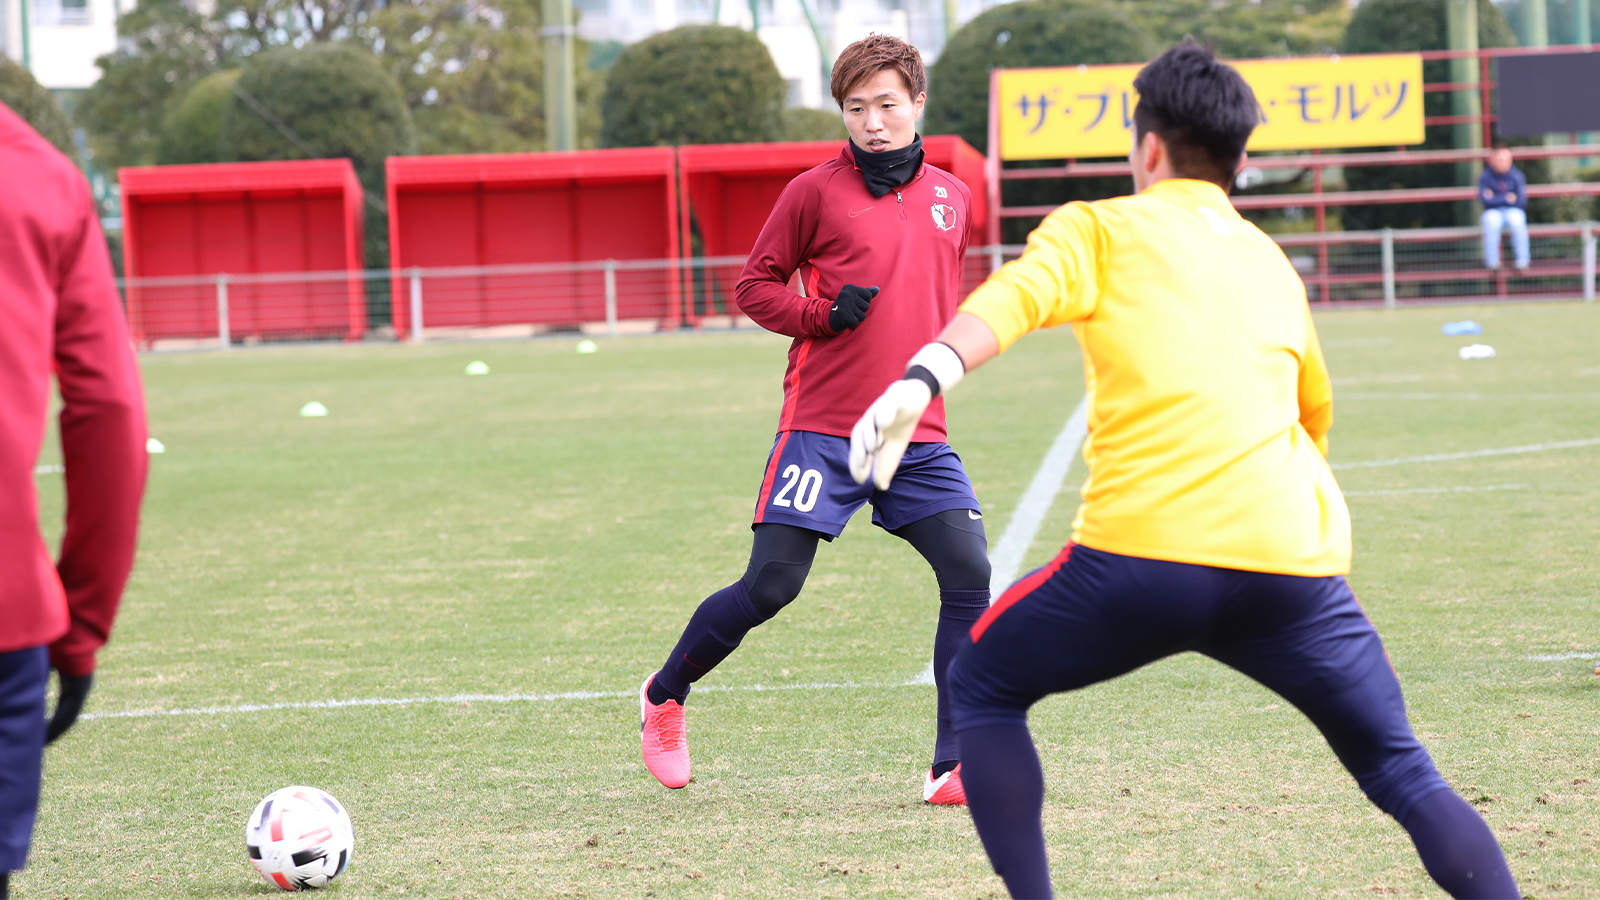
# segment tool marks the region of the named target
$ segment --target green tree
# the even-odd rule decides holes
[[[214,19],[228,23],[231,41],[242,56],[283,46],[301,47],[311,43],[347,41],[352,38],[382,10],[396,5],[396,0],[222,0],[215,5]]]
[[[1575,0],[1546,0],[1547,40],[1552,46],[1578,43],[1578,24]],[[1522,43],[1528,44],[1526,3],[1522,0],[1505,0],[1498,4]],[[1587,3],[1590,17],[1589,33],[1592,39],[1594,35],[1600,35],[1600,3]]]
[[[969,21],[950,40],[929,74],[928,102],[923,129],[930,134],[956,134],[981,151],[986,153],[989,97],[989,70],[996,68],[1142,62],[1150,58],[1157,48],[1149,34],[1120,10],[1094,0],[1023,0],[992,8]]]
[[[236,84],[243,96],[228,106],[221,131],[222,157],[242,161],[350,157],[364,186],[381,198],[385,158],[390,156],[415,152],[414,128],[400,88],[371,53],[357,47],[338,44],[315,44],[300,48],[282,48],[249,57]]]
[[[387,266],[387,230],[381,216],[374,218],[374,212],[383,208],[386,157],[415,153],[415,131],[400,87],[369,51],[356,46],[323,43],[299,48],[282,48],[250,56],[238,78],[236,98],[227,108],[221,131],[222,159],[242,161],[285,160],[309,158],[349,158],[368,196],[366,256],[368,266]]]
[[[780,140],[784,133],[783,105],[787,87],[765,46],[754,34],[737,28],[712,25],[691,25],[663,32],[627,47],[609,69],[601,102],[601,145],[612,147]]]
[[[110,171],[122,165],[153,163],[164,158],[160,146],[168,117],[197,81],[213,73],[238,66],[243,59],[278,48],[342,43],[371,50],[400,85],[413,116],[419,151],[430,153],[487,152],[544,148],[542,24],[538,0],[497,0],[468,4],[452,0],[235,0],[214,5],[208,14],[195,13],[184,0],[147,0],[121,18],[122,49],[97,60],[104,73],[77,112],[77,121],[88,131],[99,162]],[[580,40],[577,90],[579,146],[595,146],[600,127],[598,104],[604,76],[583,63],[589,46]]]
[[[70,120],[49,90],[39,85],[30,72],[8,58],[0,54],[0,102],[29,124],[60,151],[75,159],[77,155],[73,145]]]
[[[821,110],[806,108],[791,108],[783,111],[783,141],[845,140],[849,137],[840,112],[832,110]]]
[[[1160,2],[1124,2],[1123,7],[1163,45],[1174,43],[1189,35],[1207,44],[1222,58],[1237,59],[1329,54],[1336,50],[1350,16],[1347,0],[1164,0]]]
[[[118,51],[96,59],[103,76],[85,93],[74,112],[76,121],[86,129],[94,164],[111,175],[121,166],[154,164],[158,160],[162,129],[170,104],[183,97],[196,82],[227,63],[231,55],[223,27],[190,9],[183,0],[144,0],[122,15],[117,25],[121,40]]]
[[[1395,52],[1446,49],[1447,45],[1446,0],[1365,0],[1355,11],[1339,49],[1345,53]],[[1345,207],[1341,218],[1345,228],[1354,230],[1387,227],[1445,227],[1459,224],[1453,203],[1416,203]],[[1356,191],[1449,186],[1457,183],[1455,164],[1346,168],[1346,187]],[[1500,9],[1490,0],[1478,0],[1479,47],[1490,48],[1517,46],[1517,41]],[[1454,125],[1428,126],[1421,149],[1451,149],[1454,145]],[[1427,116],[1451,115],[1449,91],[1426,94],[1423,107]],[[1424,62],[1424,80],[1430,82],[1449,81],[1448,62]],[[1537,166],[1523,165],[1530,182],[1548,177],[1548,168],[1541,160]]]
[[[1119,9],[1093,0],[1023,0],[990,9],[972,20],[953,36],[929,74],[928,104],[923,127],[927,134],[957,134],[981,151],[987,152],[989,93],[989,72],[992,68],[1143,62],[1158,49],[1148,33]],[[1076,200],[1089,200],[1129,193],[1132,181],[1125,177],[1014,181],[1002,185],[1005,205],[1054,205]],[[1003,224],[1002,239],[1012,243],[1022,241],[1039,219],[1008,219]]]
[[[380,54],[385,67],[401,85],[416,124],[419,153],[503,152],[545,149],[543,46],[539,33],[542,22],[540,4],[534,0],[501,0],[493,8],[447,0],[420,0],[390,7],[372,16],[360,38]],[[579,40],[576,79],[579,147],[594,147],[599,131],[598,97],[604,76],[582,64],[590,48]]]
[[[222,127],[230,107],[236,100],[233,89],[241,73],[241,69],[229,69],[209,75],[198,82],[170,109],[164,121],[156,160],[162,164],[187,163],[206,163],[224,161],[222,142]]]

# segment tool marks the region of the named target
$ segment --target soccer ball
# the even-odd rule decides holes
[[[284,891],[325,887],[347,867],[353,851],[353,826],[347,811],[335,798],[320,789],[304,786],[289,786],[271,793],[258,804],[246,824],[246,848],[252,865],[265,880]]]

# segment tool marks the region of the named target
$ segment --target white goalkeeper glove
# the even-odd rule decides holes
[[[964,375],[965,367],[957,353],[946,344],[935,342],[924,346],[910,361],[905,378],[891,384],[879,398],[873,402],[852,430],[849,459],[851,475],[858,484],[865,483],[869,476],[880,491],[888,488],[924,412],[935,396],[952,388]]]

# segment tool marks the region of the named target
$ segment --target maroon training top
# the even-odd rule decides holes
[[[801,174],[788,184],[757,239],[735,290],[739,308],[760,326],[795,339],[790,349],[778,432],[797,430],[847,437],[861,415],[892,381],[902,378],[907,361],[923,345],[933,340],[957,311],[971,200],[966,186],[954,176],[925,162],[910,182],[879,199],[871,196],[847,144],[838,157]],[[881,288],[860,327],[835,334],[827,324],[834,297],[845,284]],[[943,397],[929,406],[911,440],[919,442],[946,441]],[[796,294],[787,286],[798,269],[804,294]]]
[[[95,205],[81,172],[10,110],[0,104],[0,288],[0,653],[49,644],[52,664],[65,674],[82,675],[94,671],[96,652],[107,640],[133,560],[138,514],[148,464],[144,407],[136,362]],[[44,434],[53,372],[64,404],[59,420],[68,509],[59,562],[53,562],[39,531],[34,469]]]

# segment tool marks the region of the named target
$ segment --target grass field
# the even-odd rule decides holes
[[[169,450],[153,459],[139,561],[85,721],[47,754],[45,794],[30,867],[12,882],[17,898],[253,897],[273,892],[247,866],[243,821],[260,796],[289,783],[317,784],[346,802],[357,824],[356,860],[329,892],[336,897],[1002,897],[964,811],[919,803],[932,738],[933,688],[911,682],[927,665],[937,604],[932,578],[915,554],[859,517],[819,558],[803,598],[752,636],[689,703],[696,781],[681,792],[663,790],[639,764],[636,690],[702,597],[742,572],[753,498],[777,417],[785,342],[768,334],[734,333],[603,340],[596,355],[574,355],[572,342],[293,348],[143,357],[153,433]],[[1385,638],[1421,735],[1451,783],[1488,817],[1529,897],[1600,897],[1600,502],[1599,445],[1339,469],[1356,524],[1355,588]],[[1306,722],[1274,696],[1229,670],[1191,654],[1037,707],[1032,719],[1050,785],[1045,818],[1058,891],[1070,897],[1438,897],[1400,828],[1369,806]],[[1554,304],[1331,312],[1317,319],[1337,387],[1333,458],[1337,465],[1600,438],[1600,307]],[[1082,391],[1078,350],[1066,330],[1032,336],[965,384],[949,401],[953,440],[972,474],[994,541]],[[1066,541],[1076,496],[1060,496],[1027,559],[1040,564]],[[240,711],[238,706],[418,697],[402,704]],[[1470,316],[1487,326],[1481,339],[1440,337],[1441,322]],[[39,476],[46,522],[60,522],[59,475]],[[1500,351],[1494,360],[1461,362],[1456,349],[1478,339]],[[295,415],[311,399],[328,405],[325,420]],[[488,377],[462,375],[474,358],[491,365]],[[59,461],[52,436],[40,463]]]

